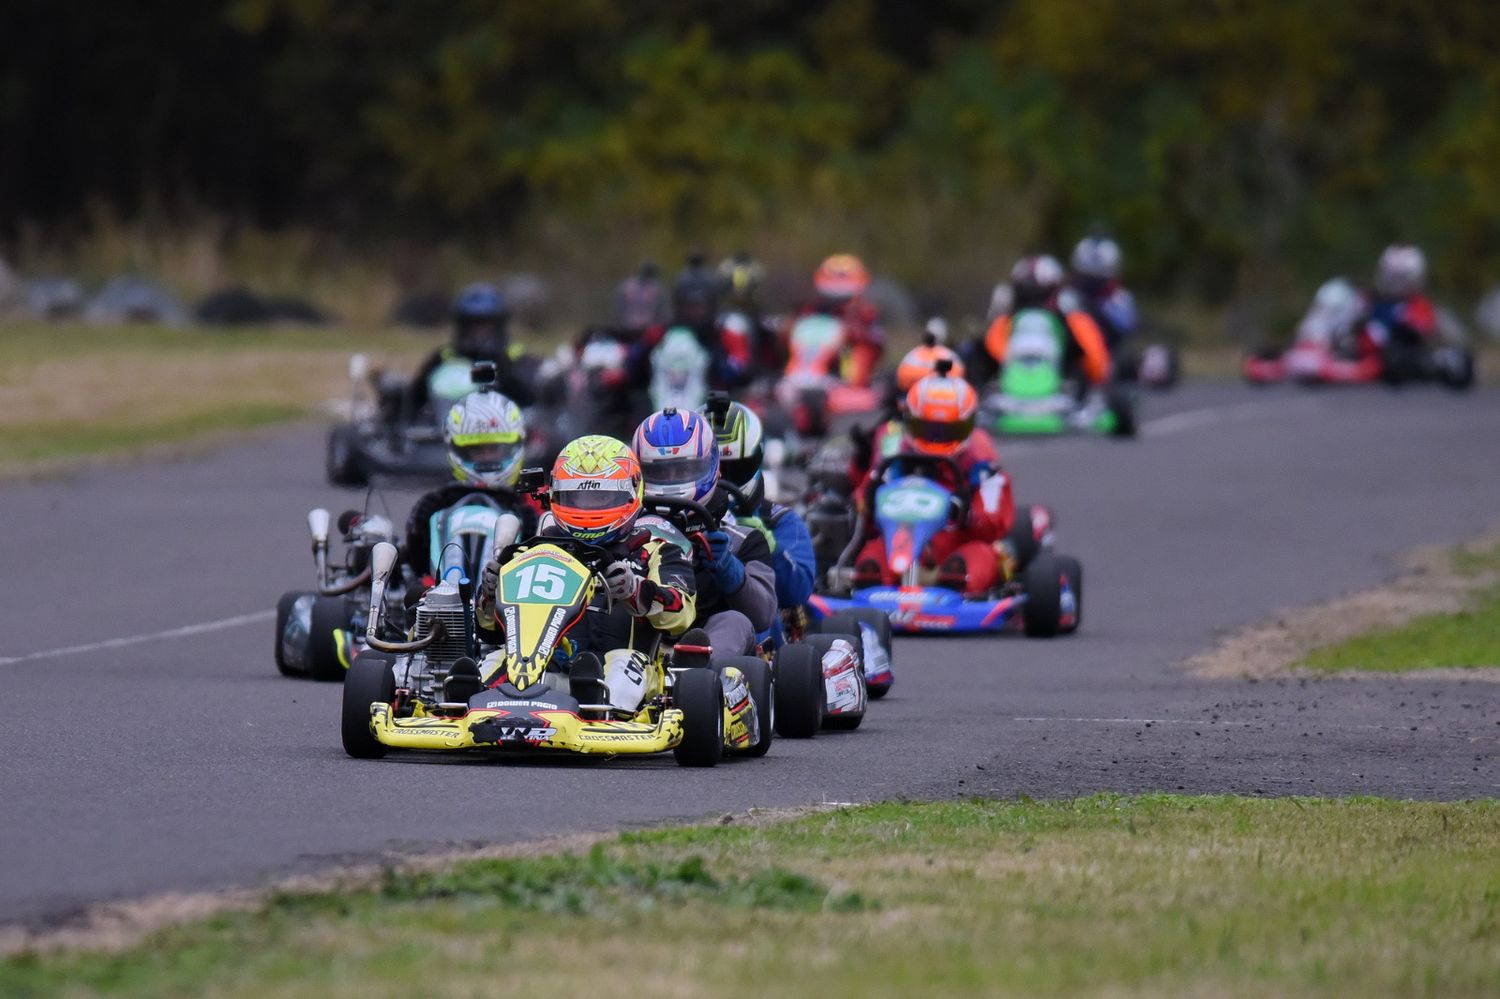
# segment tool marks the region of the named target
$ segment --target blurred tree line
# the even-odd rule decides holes
[[[1491,0],[747,0],[716,5],[672,0],[365,0],[138,0],[130,4],[65,0],[8,0],[0,12],[0,238],[27,226],[67,229],[100,205],[126,219],[145,212],[213,211],[254,226],[314,225],[356,240],[498,238],[514,246],[592,248],[618,266],[639,252],[702,242],[804,261],[843,246],[866,253],[880,271],[966,294],[993,281],[1022,249],[1066,247],[1093,225],[1110,228],[1126,245],[1131,279],[1153,290],[1216,302],[1249,298],[1340,270],[1364,276],[1381,244],[1401,237],[1428,246],[1441,290],[1468,295],[1500,276],[1500,5]]]

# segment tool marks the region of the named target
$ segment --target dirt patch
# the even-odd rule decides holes
[[[0,925],[0,957],[74,950],[115,953],[134,947],[156,932],[226,913],[256,911],[275,895],[349,892],[376,887],[389,872],[412,873],[439,870],[464,861],[525,858],[566,853],[584,853],[598,844],[615,841],[618,831],[566,835],[527,842],[438,851],[427,855],[343,865],[326,872],[284,878],[262,887],[167,893],[129,900],[97,904],[65,919]],[[688,825],[764,826],[849,806],[844,803],[781,808],[755,808]]]
[[[1399,576],[1387,585],[1339,597],[1313,606],[1283,610],[1269,620],[1234,633],[1212,650],[1189,659],[1184,666],[1195,675],[1218,679],[1259,679],[1290,676],[1330,676],[1327,672],[1295,669],[1293,665],[1317,647],[1344,641],[1380,628],[1396,627],[1422,615],[1456,613],[1468,607],[1475,593],[1500,582],[1500,568],[1463,571],[1455,565],[1465,554],[1478,556],[1500,547],[1500,526],[1456,550],[1450,547],[1429,547],[1414,550],[1401,559]],[[1500,682],[1500,669],[1433,669],[1405,675],[1431,679],[1454,678]],[[1376,675],[1350,671],[1335,675],[1364,677]],[[1382,673],[1382,678],[1395,678],[1396,674]]]

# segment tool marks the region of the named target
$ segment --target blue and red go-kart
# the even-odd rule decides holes
[[[1021,567],[1017,576],[978,598],[931,583],[937,571],[922,558],[933,538],[951,523],[965,519],[971,497],[963,484],[956,493],[938,482],[935,472],[946,469],[955,483],[967,482],[955,463],[943,457],[903,455],[881,463],[874,476],[873,510],[890,568],[899,578],[899,584],[854,588],[851,561],[865,532],[862,523],[839,563],[829,574],[832,590],[812,597],[812,610],[824,616],[874,609],[884,613],[895,631],[903,633],[965,633],[1018,630],[1031,637],[1049,637],[1076,632],[1082,617],[1082,569],[1077,559],[1052,552],[1048,519],[1042,508],[1031,508],[1018,515],[1011,537]]]

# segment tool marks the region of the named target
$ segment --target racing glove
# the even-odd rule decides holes
[[[479,593],[486,599],[492,601],[497,588],[500,565],[498,554],[491,556],[486,562],[481,572],[481,576]]]
[[[731,541],[727,533],[721,530],[707,532],[706,537],[711,553],[709,567],[716,583],[723,594],[731,594],[737,592],[745,581],[745,569],[743,564],[731,549]]]
[[[604,569],[603,574],[607,589],[613,599],[624,605],[634,617],[646,616],[657,593],[657,585],[647,576],[640,563],[627,559],[622,559],[611,563]]]

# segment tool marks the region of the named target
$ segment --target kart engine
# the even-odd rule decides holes
[[[426,697],[435,697],[440,694],[443,681],[455,661],[469,655],[467,610],[457,584],[450,581],[435,585],[424,593],[416,607],[414,639],[421,640],[432,634],[441,622],[441,634],[424,649],[414,654],[408,662],[404,685]]]

